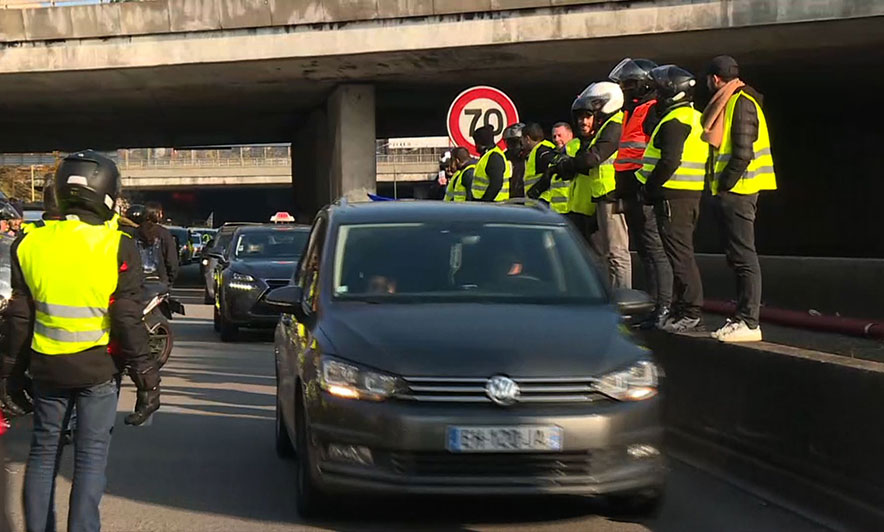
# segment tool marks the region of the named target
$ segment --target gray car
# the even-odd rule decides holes
[[[608,292],[589,251],[565,219],[545,207],[431,202],[380,202],[371,204],[330,206],[318,214],[292,284],[272,291],[267,300],[284,311],[274,336],[277,374],[277,453],[298,458],[297,506],[304,517],[321,513],[336,493],[501,495],[534,494],[601,495],[635,513],[653,513],[662,495],[665,475],[657,368],[651,352],[635,344],[621,314],[641,315],[653,307],[646,295],[634,291]]]

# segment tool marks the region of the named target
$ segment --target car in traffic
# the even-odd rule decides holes
[[[256,223],[246,222],[227,222],[220,227],[212,239],[203,251],[200,264],[202,277],[205,285],[204,300],[204,304],[214,304],[215,300],[215,291],[217,276],[219,272],[219,263],[218,258],[226,255],[228,247],[232,241],[234,232],[241,226],[254,225],[260,225]]]
[[[239,327],[274,327],[279,318],[280,310],[266,304],[264,299],[271,290],[289,283],[297,261],[304,249],[309,231],[309,226],[258,225],[237,227],[225,254],[216,256],[218,263],[216,278],[214,322],[223,342],[235,340]]]
[[[297,456],[296,505],[304,517],[323,513],[332,499],[338,504],[346,493],[501,495],[563,494],[605,497],[610,503],[635,514],[654,513],[662,497],[665,479],[657,363],[651,352],[634,341],[626,322],[643,320],[654,306],[646,294],[633,290],[608,290],[591,251],[565,219],[541,205],[417,202],[381,202],[330,206],[319,212],[291,284],[274,290],[266,299],[283,312],[275,332],[276,386],[276,449],[279,456]]]
[[[217,230],[209,228],[203,228],[188,228],[188,237],[192,247],[192,262],[201,259],[203,250],[206,246],[214,237],[217,232]]]
[[[188,229],[184,227],[174,226],[165,226],[171,233],[175,240],[179,255],[179,263],[181,266],[185,266],[191,263],[193,258],[193,250],[189,235]]]

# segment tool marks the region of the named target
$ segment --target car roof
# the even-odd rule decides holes
[[[565,218],[538,202],[512,203],[450,202],[419,200],[421,201],[385,201],[343,204],[335,204],[328,207],[328,211],[336,224],[344,224],[453,221],[496,223],[528,223],[562,225],[566,224]]]
[[[242,226],[237,228],[237,233],[266,232],[269,230],[306,232],[310,230],[310,226],[299,224],[262,224],[260,225],[256,225]]]

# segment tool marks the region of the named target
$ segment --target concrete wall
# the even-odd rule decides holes
[[[793,23],[884,15],[884,3],[867,0],[833,0],[809,2],[786,0],[715,0],[699,3],[689,0],[636,4],[616,1],[600,4],[594,0],[523,0],[475,1],[447,0],[394,2],[399,11],[378,0],[270,2],[256,6],[244,0],[169,0],[165,2],[138,2],[0,12],[0,38],[9,43],[27,41],[39,42],[86,38],[133,37],[121,42],[111,40],[86,47],[78,46],[22,47],[9,45],[0,57],[0,73],[130,67],[349,54],[579,39]],[[211,39],[156,38],[163,34],[192,34],[196,32],[214,32]],[[421,13],[434,16],[431,26],[409,24],[407,19]],[[520,17],[493,13],[519,8]],[[305,31],[292,32],[287,26],[304,25]],[[263,32],[242,32],[242,28],[264,28]]]
[[[656,333],[647,338],[666,374],[663,384],[665,422],[678,443],[691,440],[690,456],[704,456],[704,464],[742,481],[764,486],[780,500],[835,517],[849,530],[880,530],[884,517],[884,424],[880,423],[880,406],[884,401],[884,364],[765,343],[741,345],[723,344],[708,338]]]

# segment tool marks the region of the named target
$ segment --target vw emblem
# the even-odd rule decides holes
[[[512,405],[520,398],[520,390],[518,384],[511,379],[505,376],[494,376],[487,381],[486,388],[486,393],[492,401],[500,405]]]

